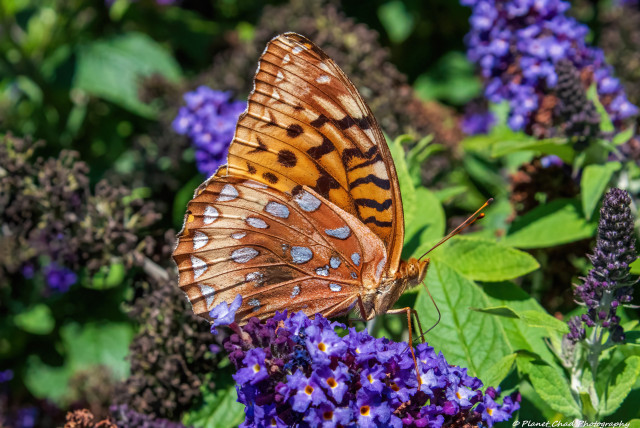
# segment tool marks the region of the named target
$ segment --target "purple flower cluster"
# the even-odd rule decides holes
[[[245,405],[246,420],[241,427],[286,426],[313,427],[426,427],[492,425],[496,422],[508,420],[519,407],[519,394],[505,397],[501,405],[495,402],[500,393],[491,387],[483,394],[481,380],[468,375],[466,369],[448,364],[444,356],[424,343],[415,347],[419,378],[407,343],[396,343],[384,338],[376,339],[366,333],[350,328],[345,336],[341,337],[333,330],[337,327],[346,328],[342,324],[330,322],[318,314],[312,321],[302,311],[287,318],[286,311],[263,323],[256,318],[251,319],[247,325],[241,328],[236,324],[230,324],[235,333],[227,339],[224,346],[237,370],[234,378],[237,383],[238,400]]]
[[[486,111],[482,112],[466,113],[461,122],[461,128],[464,133],[468,135],[487,134],[491,129],[496,121],[495,115],[491,112]]]
[[[184,94],[186,106],[181,108],[172,124],[173,128],[177,133],[189,136],[196,150],[196,164],[201,173],[209,176],[216,172],[217,168],[226,161],[229,146],[233,138],[237,120],[246,107],[246,103],[232,100],[229,92],[217,91],[205,86],[201,86],[194,91]]]
[[[553,108],[545,98],[556,85],[558,78],[554,64],[562,59],[568,59],[581,73],[590,76],[590,80],[596,82],[599,96],[615,124],[619,125],[626,119],[638,113],[638,108],[628,101],[620,81],[613,77],[613,70],[606,62],[602,50],[588,46],[584,39],[589,30],[586,26],[565,15],[570,6],[568,2],[560,0],[461,0],[461,4],[472,7],[471,28],[466,38],[469,59],[478,66],[486,83],[485,96],[489,101],[497,103],[507,100],[510,106],[508,124],[513,130],[531,132],[531,127],[539,112]]]
[[[46,280],[50,290],[65,293],[71,286],[77,282],[77,274],[67,268],[54,263],[51,263],[43,269]]]
[[[630,279],[630,264],[636,260],[637,256],[635,246],[634,217],[630,209],[631,200],[627,192],[621,189],[613,188],[607,192],[604,198],[598,230],[598,235],[594,254],[589,257],[593,266],[583,284],[575,288],[574,293],[576,299],[587,307],[587,313],[580,317],[576,317],[569,322],[570,332],[567,337],[574,342],[585,338],[585,329],[580,320],[588,327],[598,326],[610,330],[610,340],[614,342],[623,342],[625,337],[623,330],[620,324],[620,317],[615,314],[620,304],[628,303],[632,300],[633,286],[637,281]]]

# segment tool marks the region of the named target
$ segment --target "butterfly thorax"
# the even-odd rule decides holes
[[[379,286],[374,292],[363,298],[366,313],[364,315],[365,319],[370,319],[379,314],[385,313],[392,307],[407,288],[413,287],[422,282],[426,274],[429,263],[429,259],[421,261],[411,257],[408,261],[401,260],[399,267],[395,275],[387,278],[383,278]]]

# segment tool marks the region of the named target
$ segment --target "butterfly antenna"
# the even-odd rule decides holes
[[[420,340],[424,340],[424,338],[428,332],[429,332],[436,327],[439,323],[441,319],[441,313],[438,306],[425,283],[422,280],[422,284],[426,290],[438,314],[438,318],[436,322],[430,328],[420,335],[417,339]]]
[[[490,198],[477,210],[462,223],[449,233],[430,249],[421,256],[418,260],[420,260],[432,251],[454,236],[460,233],[465,229],[470,226],[476,221],[481,219],[486,215],[481,212],[493,202],[493,198]]]

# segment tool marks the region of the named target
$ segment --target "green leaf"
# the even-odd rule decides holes
[[[553,330],[530,326],[518,318],[504,317],[494,317],[499,321],[503,334],[512,350],[526,350],[541,356],[541,358],[553,364],[554,356],[548,348],[546,341],[549,337],[553,342],[559,335]],[[484,307],[507,307],[517,314],[527,311],[535,311],[544,314],[548,314],[541,305],[518,286],[511,282],[506,281],[499,283],[489,283],[481,285],[489,303]]]
[[[218,387],[213,391],[204,391],[204,398],[202,406],[184,415],[182,422],[185,426],[192,426],[196,428],[225,428],[237,426],[245,420],[244,406],[237,402],[237,395],[235,386],[232,384],[222,388]]]
[[[615,129],[608,113],[599,98],[596,85],[594,82],[588,89],[586,93],[587,99],[594,103],[596,109],[600,116],[600,130],[604,133],[609,133],[614,131]]]
[[[439,239],[444,235],[446,224],[445,214],[441,204],[433,192],[421,186],[415,189],[415,199],[413,212],[414,214],[411,222],[405,222],[405,244],[403,248],[403,255],[404,259],[414,256],[418,257],[416,249],[423,243],[431,244]]]
[[[401,43],[412,33],[414,26],[414,18],[406,9],[404,2],[397,0],[393,0],[378,6],[378,17],[385,29],[390,39],[393,43]]]
[[[49,307],[45,303],[40,303],[25,310],[15,315],[13,319],[16,326],[29,333],[40,335],[46,335],[52,332],[55,325],[55,321]]]
[[[633,419],[629,421],[629,427],[627,428],[640,428],[640,419]]]
[[[502,242],[507,245],[519,248],[544,248],[576,241],[593,236],[597,224],[587,222],[583,215],[578,200],[560,199],[539,206],[514,221],[506,237]]]
[[[614,173],[621,168],[620,162],[608,162],[603,165],[589,165],[584,168],[580,186],[581,190],[582,208],[586,218],[590,220],[597,205],[605,191]]]
[[[476,308],[473,309],[483,313],[521,320],[527,325],[531,327],[547,328],[565,334],[570,332],[566,323],[546,313],[533,310],[516,311],[506,306],[496,306],[498,307]]]
[[[203,181],[203,177],[200,175],[196,175],[187,182],[175,195],[173,203],[173,221],[174,225],[178,230],[182,228],[188,203],[193,197],[196,189]]]
[[[159,74],[171,81],[177,81],[181,75],[180,67],[167,50],[145,34],[129,32],[124,35],[118,36],[108,40],[97,40],[80,46],[77,55],[77,62],[73,84],[74,88],[83,90],[92,95],[102,98],[143,117],[153,117],[156,112],[155,108],[141,101],[138,96],[141,81],[145,78],[155,74]]]
[[[625,143],[631,139],[635,133],[635,126],[629,126],[628,128],[623,131],[618,133],[613,137],[612,142],[615,146],[619,146]]]
[[[446,101],[450,104],[459,105],[465,104],[473,98],[481,94],[482,88],[482,84],[480,80],[474,72],[474,67],[467,58],[464,52],[458,51],[450,51],[442,56],[436,63],[431,66],[427,72],[423,73],[416,78],[414,82],[414,89],[419,98],[426,100],[430,100],[437,99]],[[454,128],[458,124],[446,122],[442,124],[447,128]]]
[[[454,186],[450,187],[435,191],[434,193],[438,200],[442,203],[448,202],[457,196],[466,192],[467,190],[466,186]]]
[[[493,147],[492,154],[493,157],[501,157],[511,153],[525,151],[534,151],[541,154],[552,155],[556,155],[565,162],[570,164],[575,156],[575,152],[567,140],[563,138],[540,140],[529,138],[528,139],[519,141],[517,140],[497,142]]]
[[[94,275],[90,284],[84,283],[83,285],[88,288],[99,289],[106,289],[113,288],[121,284],[124,279],[127,272],[123,263],[115,263],[110,266],[102,266],[98,272]]]
[[[600,401],[601,405],[599,412],[602,415],[609,415],[615,412],[629,394],[640,375],[640,357],[636,356],[630,356],[621,362],[613,371],[609,379],[604,399]]]
[[[401,135],[392,141],[387,140],[388,145],[393,158],[400,188],[404,210],[405,225],[412,223],[416,212],[416,202],[415,187],[409,171],[404,149],[402,145],[404,141],[409,141],[411,138],[405,135]]]
[[[433,261],[427,273],[426,282],[442,314],[441,320],[434,331],[427,335],[427,342],[445,354],[449,363],[467,367],[473,376],[479,376],[484,382],[486,373],[506,355],[513,353],[504,339],[498,320],[467,309],[471,306],[488,302],[481,289],[468,279],[444,263]],[[430,299],[422,287],[419,291],[415,306],[424,327],[433,325],[437,319],[437,314]]]
[[[38,398],[48,398],[61,404],[65,394],[69,379],[76,372],[82,370],[89,370],[97,366],[107,366],[115,380],[122,380],[128,375],[129,367],[126,357],[133,332],[131,325],[125,323],[91,324],[80,325],[76,323],[63,326],[60,330],[63,348],[66,356],[64,365],[56,367],[47,365],[41,361],[39,357],[34,356],[27,361],[28,368],[25,378],[25,383],[30,392]]]
[[[531,255],[516,249],[508,247],[490,240],[478,239],[456,236],[440,251],[434,254],[433,258],[446,263],[458,270],[461,274],[470,279],[480,281],[495,282],[517,278],[539,268],[539,264]]]
[[[497,387],[507,376],[510,373],[517,356],[517,353],[512,353],[501,358],[498,362],[488,369],[484,376],[484,380],[488,386],[492,386]]]
[[[639,258],[632,263],[631,262],[630,269],[630,273],[634,275],[640,275],[640,258]]]
[[[580,407],[573,397],[567,381],[562,371],[557,368],[550,365],[526,352],[518,353],[517,362],[518,370],[523,374],[527,374],[532,385],[541,398],[553,409],[561,413],[566,417],[576,418],[581,416]]]

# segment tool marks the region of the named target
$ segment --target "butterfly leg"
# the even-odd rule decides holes
[[[409,337],[408,346],[412,356],[416,370],[416,374],[418,382],[418,392],[422,382],[419,373],[417,361],[413,347],[412,333],[411,322],[411,315],[416,312],[410,307],[404,307],[406,308],[392,309],[387,311],[386,314],[401,314],[403,313],[407,315],[409,333]],[[423,331],[419,323],[419,328],[421,332]],[[416,318],[417,320],[417,313]]]
[[[366,313],[362,299],[360,295],[358,295],[357,303],[358,305],[359,313],[360,311],[359,317],[352,318],[348,318],[348,321],[349,327],[353,327],[352,323],[357,321],[366,322],[368,321],[366,315]]]

